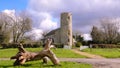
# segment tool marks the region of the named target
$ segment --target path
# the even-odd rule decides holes
[[[92,64],[93,66],[93,68],[120,68],[120,58],[118,59],[89,59],[83,58],[85,59],[81,58],[60,58],[61,61],[68,61],[72,62],[85,63]]]
[[[120,68],[120,58],[114,59],[97,59],[83,58],[59,58],[60,61],[67,61],[72,62],[85,63],[92,64],[93,66],[93,68]],[[11,60],[8,58],[0,58],[0,60]]]
[[[10,58],[0,58],[0,60],[10,60]]]
[[[81,50],[76,49],[72,49],[73,52],[74,50],[74,52],[87,57],[90,58],[102,59],[106,59],[104,57],[97,55],[91,54],[84,52],[79,51]]]
[[[82,52],[78,49],[72,49],[72,51],[81,55],[88,57],[83,59],[84,58],[62,58],[59,60],[64,61],[68,61],[82,63],[86,63],[94,65],[93,66],[93,68],[120,68],[120,58],[118,59],[108,59],[101,56],[88,53],[84,52]],[[90,58],[92,59],[87,59]]]

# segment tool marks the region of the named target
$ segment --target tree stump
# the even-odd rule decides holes
[[[47,59],[44,57],[47,57],[51,60],[54,65],[59,65],[59,61],[54,53],[50,50],[50,46],[52,41],[51,39],[47,39],[47,41],[45,45],[44,49],[39,52],[32,52],[26,51],[23,47],[21,43],[18,48],[19,52],[14,56],[11,57],[11,59],[16,59],[13,65],[16,66],[17,65],[21,65],[25,63],[25,62],[37,60],[43,59],[43,63],[47,63]]]

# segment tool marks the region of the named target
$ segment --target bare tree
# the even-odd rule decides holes
[[[110,44],[114,43],[118,43],[120,41],[118,37],[120,37],[120,32],[119,31],[120,27],[119,29],[120,21],[120,20],[114,19],[102,19],[101,21],[100,19],[101,26],[100,24],[101,27],[100,28],[96,27],[93,27],[91,34],[92,38],[94,42],[107,43]],[[100,41],[101,41],[102,42],[100,42]]]
[[[31,16],[28,16],[26,12],[22,12],[17,14],[17,12],[15,15],[11,15],[13,16],[6,14],[8,13],[0,12],[0,41],[1,43],[5,42],[5,43],[10,40],[11,36],[13,37],[12,40],[13,38],[13,42],[17,43],[18,42],[23,38],[24,34],[30,30],[31,30],[31,26],[32,20],[30,17]]]
[[[119,21],[112,20],[108,19],[105,19],[101,20],[101,27],[104,33],[104,36],[107,43],[112,43],[116,42],[116,38],[118,37],[119,31],[118,33],[119,29]]]
[[[31,24],[32,20],[31,19],[26,13],[23,12],[17,16],[16,14],[15,17],[16,18],[11,18],[12,22],[14,23],[12,29],[13,34],[12,32],[13,36],[12,34],[13,37],[13,42],[16,43],[18,42],[23,38],[24,34],[30,30],[31,30]]]
[[[11,25],[9,16],[4,13],[1,12],[0,15],[0,41],[1,43],[8,42],[9,42],[10,38],[10,34],[12,25]]]

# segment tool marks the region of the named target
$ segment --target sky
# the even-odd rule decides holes
[[[93,25],[97,25],[100,23],[96,22],[104,18],[119,18],[120,16],[120,0],[0,0],[0,11],[4,11],[7,10],[7,12],[12,11],[10,10],[18,11],[27,10],[28,13],[32,16],[33,20],[33,31],[31,32],[38,34],[36,35],[40,35],[44,31],[49,31],[58,28],[60,24],[60,14],[63,12],[69,12],[73,15],[72,16],[73,31],[80,32],[84,34],[89,34]]]
[[[26,9],[26,8],[28,4],[28,0],[0,0],[0,11],[6,10],[7,9],[11,10],[12,9],[19,11]]]

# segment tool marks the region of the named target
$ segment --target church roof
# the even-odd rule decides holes
[[[60,28],[53,30],[46,34],[45,36],[49,36],[55,34],[55,32],[59,30]]]

